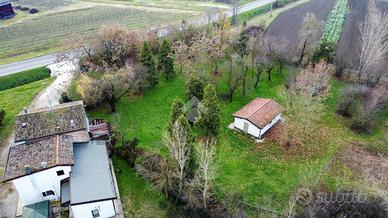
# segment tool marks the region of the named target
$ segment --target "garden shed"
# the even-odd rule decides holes
[[[254,138],[261,139],[266,132],[278,122],[281,118],[281,109],[280,105],[271,99],[260,98],[256,98],[238,111],[233,114],[234,119],[233,128],[244,132],[254,137]]]

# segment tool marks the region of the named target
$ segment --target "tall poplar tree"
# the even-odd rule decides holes
[[[146,67],[148,75],[147,74],[147,79],[149,83],[151,86],[155,86],[158,82],[158,79],[156,66],[152,56],[152,51],[150,46],[148,42],[146,41],[144,41],[141,53],[141,63]]]
[[[217,137],[219,133],[220,123],[220,112],[217,94],[215,89],[213,85],[209,84],[210,85],[207,85],[204,91],[203,106],[202,113],[202,117],[200,121],[200,126],[206,130],[206,135],[209,136]]]
[[[165,75],[166,79],[170,79],[175,76],[174,65],[174,61],[172,55],[171,57],[172,51],[171,45],[167,39],[164,39],[162,42],[160,49],[159,63],[163,74]]]

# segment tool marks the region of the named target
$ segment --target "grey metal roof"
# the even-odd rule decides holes
[[[74,165],[70,177],[70,204],[79,204],[83,203],[116,198],[115,190],[107,153],[106,146],[104,141],[92,141],[88,143],[74,144],[73,148],[74,156]]]

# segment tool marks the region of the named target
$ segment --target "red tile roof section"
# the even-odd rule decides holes
[[[251,122],[255,125],[260,128],[263,128],[269,123],[277,116],[281,113],[281,108],[279,104],[274,101],[270,99],[261,98],[257,98],[232,115],[235,117],[237,117],[249,120]]]

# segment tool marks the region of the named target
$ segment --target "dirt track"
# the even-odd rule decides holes
[[[270,36],[284,38],[288,39],[290,44],[290,50],[296,51],[299,39],[299,31],[302,25],[303,20],[306,14],[310,12],[316,15],[317,19],[323,22],[325,21],[330,11],[334,4],[334,0],[312,0],[307,3],[291,9],[286,11],[282,13],[272,22],[267,31],[267,35]]]

